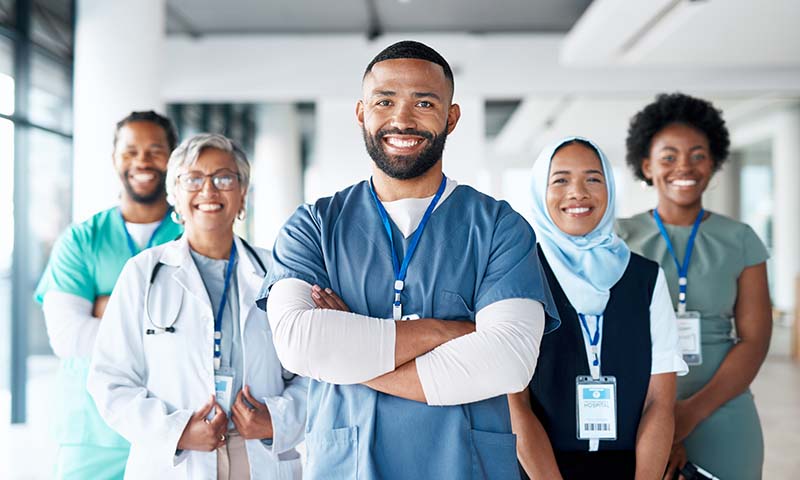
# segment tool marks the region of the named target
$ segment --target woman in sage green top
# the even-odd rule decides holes
[[[702,196],[710,179],[727,157],[729,143],[727,130],[719,112],[708,102],[681,94],[662,95],[633,118],[629,131],[627,160],[637,177],[656,187],[658,194],[658,208],[618,222],[618,233],[634,251],[660,263],[665,272],[674,305],[679,306],[679,264],[683,264],[696,220],[698,225],[686,277],[685,310],[699,314],[701,363],[690,367],[690,374],[678,379],[678,400],[676,404],[674,445],[665,479],[689,461],[724,480],[760,479],[763,461],[763,437],[753,398],[748,388],[766,356],[771,332],[771,315],[766,271],[767,249],[747,224],[702,209]],[[656,211],[674,251],[674,257],[657,223]]]

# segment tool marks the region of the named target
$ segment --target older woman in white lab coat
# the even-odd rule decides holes
[[[233,233],[233,221],[244,214],[250,167],[244,153],[225,136],[202,134],[185,141],[170,157],[167,176],[168,198],[175,208],[176,219],[186,225],[183,238],[145,251],[127,263],[113,292],[100,327],[87,385],[104,420],[132,444],[125,477],[139,479],[292,479],[300,477],[300,459],[294,448],[303,438],[306,410],[306,382],[283,369],[275,352],[267,316],[253,303],[269,266],[267,251],[253,248]]]

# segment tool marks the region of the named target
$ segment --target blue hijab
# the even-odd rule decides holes
[[[534,165],[531,186],[535,234],[549,264],[568,299],[577,312],[588,315],[602,315],[610,295],[610,289],[623,275],[630,257],[630,249],[614,232],[615,212],[615,185],[611,165],[602,150],[589,140],[581,137],[567,137],[549,146],[542,151]],[[573,236],[565,233],[556,226],[547,210],[546,199],[551,160],[558,148],[574,139],[588,143],[594,148],[600,159],[608,192],[607,208],[599,224],[586,236]]]

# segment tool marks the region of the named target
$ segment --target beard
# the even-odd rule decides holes
[[[404,180],[415,178],[424,174],[442,158],[447,136],[447,126],[442,132],[435,134],[425,131],[410,129],[403,130],[395,129],[388,129],[380,130],[371,137],[363,126],[362,132],[368,153],[380,170],[393,179]],[[416,155],[398,156],[388,156],[383,147],[382,137],[392,134],[402,134],[419,136],[428,140],[428,146]]]
[[[165,183],[166,179],[166,173],[159,170],[151,168],[139,169],[139,171],[147,171],[157,176],[157,185],[151,192],[143,194],[136,192],[130,182],[129,176],[130,174],[130,170],[126,170],[120,174],[121,181],[128,195],[134,202],[142,204],[153,204],[162,199],[166,193]]]

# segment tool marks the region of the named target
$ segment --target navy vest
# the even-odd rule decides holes
[[[650,305],[658,273],[658,264],[631,252],[630,261],[621,279],[612,287],[602,324],[601,375],[615,375],[617,383],[617,441],[600,441],[599,450],[635,451],[636,435],[650,380],[652,349],[650,326]],[[561,319],[561,327],[543,337],[537,367],[530,386],[532,407],[547,433],[557,457],[559,452],[588,452],[588,440],[578,440],[576,434],[576,375],[590,375],[578,314],[568,300],[540,249],[539,256]]]

